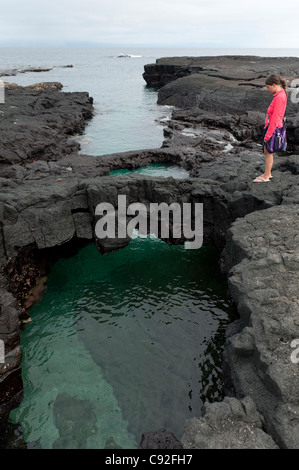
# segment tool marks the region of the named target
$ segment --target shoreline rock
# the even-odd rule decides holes
[[[262,108],[248,112],[239,105],[234,109],[230,99],[229,112],[225,112],[223,94],[213,93],[216,79],[231,84],[224,89],[233,91],[238,86],[233,76],[239,80],[244,71],[236,69],[220,70],[215,56],[208,64],[211,77],[207,75],[214,105],[223,104],[213,110],[206,95],[192,107],[190,98],[203,87],[201,70],[171,81],[160,90],[159,95],[180,101],[183,107],[179,108],[176,103],[171,119],[165,125],[165,140],[161,149],[144,150],[97,157],[78,155],[78,148],[66,155],[60,147],[57,154],[43,155],[44,160],[32,162],[26,157],[10,164],[3,147],[4,163],[1,167],[0,212],[0,263],[3,268],[19,254],[21,248],[30,246],[39,251],[66,247],[71,239],[75,243],[94,240],[94,209],[98,202],[105,201],[117,205],[117,194],[127,194],[128,202],[202,202],[204,206],[204,243],[215,245],[221,252],[221,267],[228,277],[230,293],[240,315],[239,329],[228,336],[225,357],[230,370],[235,397],[227,397],[224,402],[206,405],[205,414],[196,425],[188,422],[182,440],[185,448],[205,448],[210,445],[205,429],[213,420],[216,437],[213,445],[228,448],[299,448],[298,364],[292,363],[290,341],[299,336],[298,315],[298,238],[299,166],[297,120],[298,106],[290,105],[289,137],[292,153],[282,157],[276,156],[272,183],[255,185],[251,180],[263,169],[264,161],[259,142],[263,119],[257,131],[256,121],[262,117]],[[191,177],[186,179],[156,178],[139,175],[109,176],[110,170],[125,167],[135,168],[154,161],[171,161],[189,170]],[[260,74],[262,69],[268,73],[268,62],[259,61],[258,70],[246,71],[246,80],[256,81],[254,74]],[[295,74],[299,59],[291,58],[285,70]],[[238,441],[236,429],[245,429],[252,438]],[[255,83],[251,92],[256,97],[261,91]],[[185,101],[180,98],[184,91],[191,96]],[[251,69],[255,60],[250,56]],[[84,106],[90,97],[84,96]],[[221,419],[227,424],[221,429]],[[114,243],[111,249],[121,248]],[[40,96],[44,91],[34,91]],[[76,118],[71,127],[76,128]],[[73,113],[71,105],[67,112]],[[280,57],[275,66],[280,65]],[[86,119],[82,116],[82,126]],[[171,58],[166,61],[171,65]]]
[[[0,176],[5,165],[29,163],[36,160],[57,161],[63,156],[78,152],[80,147],[78,143],[69,140],[69,136],[78,133],[82,133],[85,127],[87,119],[91,119],[93,114],[93,101],[86,92],[70,93],[61,92],[62,85],[56,82],[39,83],[25,87],[21,87],[15,84],[5,83],[5,103],[1,104],[0,123],[1,132],[0,155]]]
[[[263,422],[261,416],[257,411],[254,401],[247,396],[239,400],[233,397],[225,397],[223,401],[218,403],[206,403],[203,407],[203,414],[201,418],[193,418],[187,421],[185,427],[185,431],[182,440],[183,448],[188,449],[277,449],[279,448],[269,434],[263,430]]]
[[[52,70],[55,68],[73,68],[73,65],[69,64],[69,65],[58,66],[46,67],[32,67],[17,69],[13,69],[2,71],[0,71],[0,77],[15,76],[21,73],[26,73],[31,72],[38,73],[43,72],[47,72]]]

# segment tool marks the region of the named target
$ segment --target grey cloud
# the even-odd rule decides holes
[[[148,2],[133,0],[122,1],[118,0],[67,0],[53,1],[45,0],[41,2],[37,0],[13,0],[2,5],[0,18],[1,36],[0,45],[35,42],[41,45],[45,43],[54,45],[66,42],[104,44],[166,45],[191,44],[198,47],[204,44],[227,47],[296,47],[295,41],[297,33],[293,20],[299,14],[299,5],[297,0],[288,0],[287,11],[279,0],[242,2],[235,0],[162,0],[152,0]]]

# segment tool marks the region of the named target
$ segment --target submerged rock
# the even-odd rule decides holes
[[[143,433],[141,439],[138,449],[183,449],[181,442],[177,439],[175,435],[163,428],[157,431],[151,432]]]
[[[55,423],[58,429],[60,437],[53,443],[53,448],[68,449],[85,449],[88,437],[97,432],[97,425],[96,427],[97,418],[94,405],[88,400],[84,400],[71,396],[64,392],[62,392],[57,397],[55,401],[53,410]]]

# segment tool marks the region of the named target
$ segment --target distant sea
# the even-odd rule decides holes
[[[0,70],[15,69],[23,69],[31,67],[54,67],[50,72],[35,72],[23,73],[13,76],[0,78],[5,81],[14,82],[24,86],[38,82],[57,81],[62,83],[64,92],[81,91],[87,91],[94,100],[95,116],[87,125],[85,133],[80,139],[82,153],[87,153],[93,155],[101,155],[125,151],[160,147],[163,140],[163,127],[160,121],[168,118],[171,112],[170,108],[157,106],[157,90],[148,88],[142,76],[145,64],[154,63],[157,58],[180,56],[250,55],[278,57],[287,56],[299,57],[299,48],[287,49],[244,49],[238,48],[232,49],[210,48],[146,48],[118,47],[108,48],[104,47],[92,48],[25,48],[0,48]],[[73,68],[62,68],[66,65],[73,65]]]

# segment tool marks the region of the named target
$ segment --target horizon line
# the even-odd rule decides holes
[[[132,44],[105,44],[83,43],[52,44],[34,44],[36,43],[28,44],[0,44],[0,48],[43,48],[69,48],[73,47],[82,48],[137,48],[155,48],[159,49],[163,48],[167,49],[169,48],[184,49],[188,48],[193,49],[259,49],[266,50],[264,49],[275,50],[282,50],[299,49],[299,47],[272,47],[250,46],[235,46],[203,45],[160,45],[154,45],[146,44],[142,45]]]

